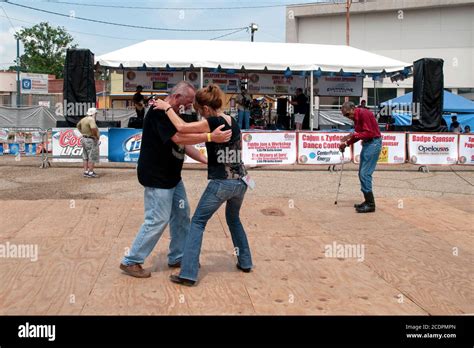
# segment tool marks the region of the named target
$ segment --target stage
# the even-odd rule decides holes
[[[333,204],[339,174],[326,171],[299,170],[255,169],[251,171],[258,188],[247,194],[242,211],[242,222],[249,236],[255,267],[250,274],[236,270],[232,244],[222,208],[210,221],[205,232],[198,285],[189,289],[172,283],[167,278],[176,271],[168,269],[166,255],[169,239],[167,230],[144,266],[152,269],[152,278],[137,279],[124,275],[118,268],[122,256],[132,241],[143,219],[142,190],[131,167],[98,169],[101,179],[83,179],[78,165],[54,164],[51,169],[39,170],[34,161],[26,161],[14,167],[1,158],[0,169],[0,246],[38,245],[37,259],[9,257],[0,258],[0,314],[5,315],[161,315],[240,314],[261,315],[284,314],[320,315],[358,314],[429,315],[474,313],[474,290],[473,191],[474,173],[465,169],[456,173],[447,169],[428,173],[379,169],[374,176],[378,211],[374,214],[355,214],[352,204],[361,201],[355,164],[344,173],[338,207]],[[192,212],[207,182],[205,170],[185,169],[183,175]]]

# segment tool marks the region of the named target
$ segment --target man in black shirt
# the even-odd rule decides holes
[[[297,88],[296,91],[296,95],[291,102],[291,103],[294,107],[294,116],[295,120],[296,130],[302,130],[302,126],[307,112],[308,99],[301,88]]]
[[[166,115],[164,111],[150,108],[144,122],[140,155],[137,168],[138,180],[145,188],[144,202],[145,208],[145,220],[138,233],[130,250],[122,261],[120,268],[129,275],[141,278],[151,277],[151,273],[141,266],[154,248],[169,222],[171,239],[169,248],[168,267],[179,267],[183,253],[184,245],[190,224],[188,202],[181,174],[185,153],[192,158],[203,163],[207,163],[206,158],[197,150],[192,145],[204,142],[209,140],[220,143],[227,142],[231,136],[231,131],[222,131],[223,126],[210,133],[179,133]],[[176,113],[181,114],[194,101],[195,89],[191,84],[183,81],[177,84],[166,99]]]
[[[143,91],[143,87],[140,85],[136,87],[136,92],[133,97],[133,102],[136,110],[137,118],[141,120],[143,120],[145,113],[145,99],[143,95],[140,93]]]

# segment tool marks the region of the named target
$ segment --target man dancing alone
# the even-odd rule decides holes
[[[375,212],[375,203],[372,186],[372,175],[375,170],[381,150],[382,142],[380,130],[374,114],[369,110],[365,108],[356,108],[354,103],[350,102],[345,102],[342,106],[341,111],[344,116],[354,121],[354,132],[342,138],[339,148],[342,153],[346,147],[360,140],[362,141],[362,150],[360,155],[359,178],[361,185],[361,191],[363,192],[365,200],[363,203],[353,205],[358,213],[366,213]]]

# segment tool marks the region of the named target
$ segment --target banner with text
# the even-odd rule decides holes
[[[295,75],[291,76],[286,76],[283,74],[269,74],[251,73],[248,78],[248,89],[249,93],[254,94],[274,94],[293,95],[296,93],[296,89],[300,88],[304,89],[305,84],[305,80],[304,76],[299,76]]]
[[[460,134],[459,137],[459,164],[470,165],[474,165],[474,134]]]
[[[333,76],[322,76],[324,77],[314,78],[314,91],[316,95],[321,96],[348,96],[361,97],[363,90],[363,77],[355,77]]]
[[[48,94],[48,74],[24,73],[20,73],[21,87],[21,94]]]
[[[205,72],[203,75],[203,85],[204,87],[212,83],[217,85],[221,88],[224,93],[236,93],[240,91],[239,86],[239,82],[242,75],[240,74],[217,73],[211,72]],[[186,80],[192,84],[193,84],[195,88],[199,88],[200,82],[200,73],[196,72],[186,72]]]
[[[169,91],[179,82],[183,80],[183,72],[156,71],[158,72],[148,71],[126,70],[123,74],[123,92],[135,92],[138,85],[142,85],[145,92],[160,91]]]
[[[242,156],[243,162],[247,165],[279,165],[294,164],[296,161],[296,152],[297,144],[295,132],[242,132]]]
[[[379,164],[401,164],[405,163],[406,159],[406,133],[382,133],[382,149],[378,161]],[[363,142],[359,141],[353,145],[353,153],[354,163],[360,163],[360,154],[362,150],[362,143]]]
[[[441,133],[431,134],[433,133],[410,133],[408,136],[408,150],[410,163],[414,164],[429,165],[452,165],[457,163],[458,159],[458,135],[450,133],[445,134]]]
[[[52,128],[52,149],[53,161],[60,162],[81,162],[83,149],[81,141],[82,135],[76,128]],[[100,159],[101,162],[107,162],[108,149],[109,143],[108,128],[99,128],[100,134],[100,143],[99,147]]]
[[[310,132],[300,132],[298,135],[298,164],[315,165],[320,165],[341,164],[341,153],[339,150],[340,139],[350,133],[334,132],[330,133]],[[346,163],[351,161],[351,152],[349,148],[344,153],[344,161]]]

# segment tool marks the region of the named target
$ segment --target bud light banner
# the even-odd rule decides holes
[[[109,147],[108,158],[110,162],[137,162],[139,157],[141,146],[142,134],[142,130],[138,129],[126,128],[109,128]]]
[[[474,165],[474,134],[460,134],[459,137],[459,164],[468,165]]]
[[[389,133],[382,133],[382,147],[380,155],[378,160],[378,164],[401,164],[405,163],[406,159],[406,133],[399,133],[391,132]],[[354,161],[356,164],[360,163],[360,154],[362,150],[362,141],[359,141],[353,145]]]
[[[428,133],[410,133],[408,136],[408,150],[410,163],[424,165],[452,165],[457,164],[458,158],[458,134],[448,133],[438,133],[434,134]]]
[[[350,133],[338,132],[331,132],[327,133],[317,132],[298,132],[298,164],[309,165],[322,165],[341,164],[341,153],[339,149],[341,138],[342,138]],[[349,148],[346,148],[344,155],[344,162],[346,163],[351,161],[351,152]]]
[[[60,162],[82,162],[82,154],[83,150],[81,141],[82,135],[76,128],[54,128],[52,131],[52,149],[53,161]],[[108,129],[106,128],[99,128],[100,136],[100,143],[99,150],[101,162],[107,162],[107,158],[109,142]]]

